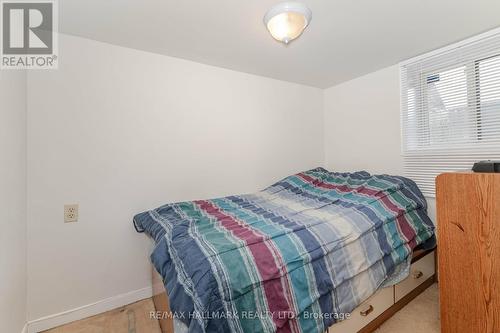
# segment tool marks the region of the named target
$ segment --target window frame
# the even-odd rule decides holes
[[[483,68],[481,65],[483,61],[496,57],[500,60],[500,28],[413,58],[400,63],[401,141],[401,150],[405,176],[414,179],[427,197],[435,197],[434,177],[443,172],[450,172],[471,169],[473,163],[482,160],[491,159],[500,160],[500,84],[495,79],[497,75],[500,81],[500,64],[495,61]],[[454,95],[454,86],[463,90],[463,82],[458,86],[451,81],[450,89],[444,85],[444,91],[439,88],[438,97],[452,102],[443,104],[443,111],[450,109],[449,118],[440,124],[440,104],[431,104],[428,95],[431,91],[427,87],[428,77],[464,66],[466,91],[465,101],[460,97],[464,92]],[[438,113],[430,113],[434,107]],[[443,117],[448,116],[443,112]],[[438,122],[433,124],[434,119]]]

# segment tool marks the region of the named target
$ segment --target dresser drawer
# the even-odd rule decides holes
[[[353,311],[350,318],[331,326],[328,331],[330,333],[355,333],[372,321],[394,304],[394,291],[393,287],[388,287],[380,290],[374,295]]]
[[[404,280],[398,284],[394,286],[395,294],[395,301],[397,302],[429,278],[435,274],[435,252],[433,251],[417,261],[412,264],[410,270],[410,275]]]

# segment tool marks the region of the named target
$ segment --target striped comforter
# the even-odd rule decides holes
[[[337,173],[318,168],[290,176],[257,193],[206,200],[168,204],[156,209],[136,215],[133,220],[137,231],[144,231],[156,240],[156,245],[151,257],[154,265],[165,281],[173,314],[187,325],[191,332],[321,332],[361,303],[408,265],[412,250],[433,237],[434,227],[426,212],[426,203],[421,193],[413,182],[405,178],[385,175],[371,175],[365,172]]]

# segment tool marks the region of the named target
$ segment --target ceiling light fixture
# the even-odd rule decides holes
[[[310,9],[302,3],[296,2],[282,2],[274,6],[268,11],[264,17],[264,22],[271,35],[277,40],[287,44],[292,40],[300,36],[303,31],[308,25],[312,18],[312,13]]]

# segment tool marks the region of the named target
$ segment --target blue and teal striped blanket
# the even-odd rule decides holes
[[[322,332],[373,294],[408,263],[413,249],[434,237],[434,226],[427,214],[426,201],[414,182],[405,178],[385,175],[371,175],[366,172],[337,173],[318,168],[290,176],[257,193],[169,204],[137,215],[133,219],[137,230],[149,234],[157,242],[151,257],[158,272],[163,276],[174,316],[183,321],[192,332]]]

